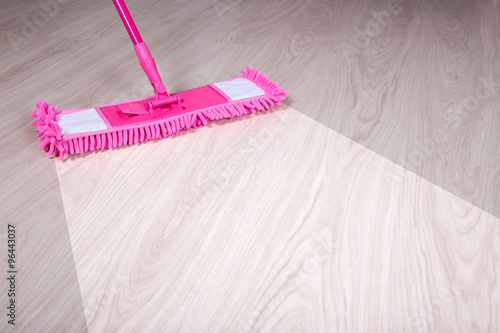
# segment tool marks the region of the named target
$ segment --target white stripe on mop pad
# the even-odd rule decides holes
[[[214,85],[221,90],[234,101],[258,96],[265,95],[264,91],[252,82],[246,79],[242,78],[239,78],[231,80],[214,83]]]
[[[60,114],[55,117],[63,135],[96,131],[103,130],[107,129],[107,126],[98,113],[95,108],[78,111],[73,113],[64,114]]]

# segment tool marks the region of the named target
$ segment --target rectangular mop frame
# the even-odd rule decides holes
[[[206,125],[209,121],[238,116],[245,114],[268,110],[285,99],[287,92],[276,83],[269,80],[266,75],[248,66],[245,71],[240,71],[243,76],[172,94],[167,92],[159,75],[154,62],[133,21],[123,0],[113,0],[132,41],[139,60],[154,89],[154,96],[124,101],[90,108],[61,110],[39,99],[36,108],[32,110],[30,116],[37,119],[30,124],[36,126],[40,142],[39,147],[47,152],[46,156],[58,156],[62,161],[68,155],[134,144],[145,141],[157,139],[175,134],[179,131]]]

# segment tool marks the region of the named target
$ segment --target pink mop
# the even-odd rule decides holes
[[[285,99],[287,92],[276,83],[269,80],[266,75],[250,67],[241,72],[243,76],[172,94],[168,93],[157,70],[155,62],[141,37],[123,0],[113,0],[132,41],[141,65],[154,89],[154,96],[130,100],[89,108],[60,110],[39,99],[35,109],[31,111],[30,116],[37,119],[30,124],[36,126],[40,142],[39,147],[45,150],[48,156],[59,156],[62,161],[69,154],[76,154],[101,149],[117,147],[160,138],[175,134],[179,131],[206,125],[209,121],[238,116],[245,114],[268,110]]]

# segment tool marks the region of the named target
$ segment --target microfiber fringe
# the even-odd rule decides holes
[[[60,113],[57,107],[53,107],[39,98],[35,106],[38,108],[31,111],[30,117],[36,118],[38,119],[30,123],[31,126],[38,125],[35,131],[36,131],[41,142],[38,147],[47,151],[47,156],[55,155],[54,156],[59,155],[63,160],[65,155],[64,152],[67,151],[64,146],[64,142],[60,128],[56,120],[56,115]]]
[[[195,111],[175,117],[149,123],[133,125],[136,127],[126,129],[114,128],[94,133],[83,133],[82,136],[66,139],[61,133],[56,117],[61,111],[40,99],[36,105],[37,109],[32,110],[31,117],[38,118],[29,125],[38,125],[36,131],[41,142],[38,146],[46,151],[47,156],[58,156],[62,161],[68,155],[109,148],[113,148],[166,137],[177,133],[182,130],[204,126],[210,121],[233,117],[258,111],[265,111],[278,104],[286,97],[287,91],[278,86],[277,82],[271,82],[266,75],[248,66],[245,71],[240,71],[246,79],[250,80],[260,87],[267,95],[231,102],[210,108]]]
[[[247,79],[251,81],[261,88],[267,95],[263,97],[259,101],[264,101],[268,103],[272,106],[281,102],[286,97],[287,91],[282,88],[275,82],[271,82],[266,75],[255,69],[248,66],[246,68],[246,73],[243,69],[239,71],[243,74],[243,78]]]

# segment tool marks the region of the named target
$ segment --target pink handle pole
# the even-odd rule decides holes
[[[178,97],[171,97],[166,90],[165,86],[162,81],[157,69],[155,62],[141,36],[123,0],[112,0],[116,8],[134,45],[134,48],[139,59],[140,63],[155,91],[155,101],[151,103],[151,108],[167,104],[178,103],[179,101]]]
[[[123,0],[113,0],[113,1],[120,16],[131,39],[134,45],[143,42],[142,38]]]

